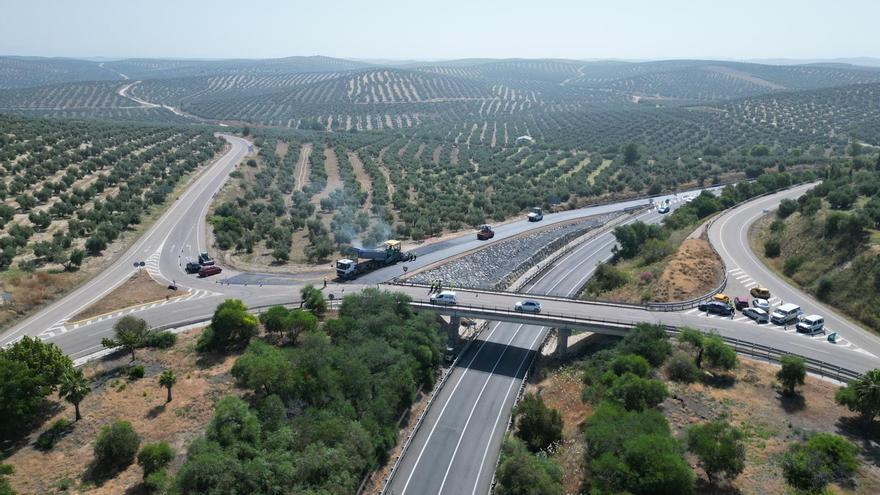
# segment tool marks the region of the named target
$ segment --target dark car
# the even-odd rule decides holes
[[[731,306],[718,301],[702,301],[698,306],[698,310],[700,311],[723,316],[729,316],[733,314],[734,310]]]
[[[219,267],[211,265],[212,266],[203,266],[198,273],[198,278],[203,278],[218,274],[222,272],[222,269]]]
[[[738,296],[734,298],[734,304],[736,309],[741,311],[750,306],[748,298]]]
[[[477,234],[477,240],[487,240],[493,238],[495,234],[489,225],[482,225],[479,230]]]
[[[215,264],[214,260],[205,252],[206,253],[201,253],[199,254],[198,263],[203,266],[210,266]]]
[[[190,274],[200,273],[199,272],[202,267],[199,263],[195,262],[188,262],[185,267],[185,271]]]

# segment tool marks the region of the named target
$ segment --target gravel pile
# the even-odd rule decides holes
[[[484,289],[505,289],[515,280],[537,263],[559,249],[572,240],[595,228],[599,227],[614,218],[615,214],[601,215],[574,222],[552,227],[493,244],[487,247],[429,270],[416,274],[408,279],[411,282],[428,284],[435,280],[442,280],[443,286]]]

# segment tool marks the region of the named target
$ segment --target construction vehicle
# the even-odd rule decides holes
[[[479,230],[477,234],[477,240],[487,240],[493,238],[495,234],[491,227],[488,225],[482,225]]]
[[[376,269],[394,264],[400,261],[408,261],[414,258],[411,253],[403,253],[401,247],[401,242],[397,240],[390,240],[384,242],[382,247],[373,249],[354,248],[356,256],[354,260],[345,258],[337,261],[336,266],[337,277],[341,280],[348,280],[353,279],[360,275]]]

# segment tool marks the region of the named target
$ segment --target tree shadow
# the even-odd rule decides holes
[[[702,383],[713,388],[724,389],[728,389],[734,386],[736,382],[736,377],[732,374],[724,374],[704,373],[702,377]]]
[[[33,433],[41,427],[50,419],[60,413],[64,409],[65,404],[61,402],[50,401],[44,399],[40,405],[34,418],[28,423],[21,426],[20,431],[14,432],[15,436],[0,441],[0,458],[6,457],[31,443]]]
[[[196,359],[196,366],[201,369],[205,369],[213,367],[219,364],[226,359],[227,355],[219,352],[204,352],[198,352],[198,356]]]
[[[717,495],[741,495],[741,490],[727,482],[709,482],[706,478],[698,477],[696,482],[697,488],[696,493],[703,493]]]
[[[100,465],[93,459],[88,465],[86,470],[81,477],[81,481],[85,483],[91,483],[97,486],[101,486],[106,482],[112,479],[127,468],[131,464],[129,463],[120,465],[106,466]]]
[[[155,406],[148,411],[145,416],[150,419],[154,419],[166,411],[166,403]]]
[[[845,416],[838,419],[836,426],[840,433],[861,447],[863,455],[871,460],[876,465],[880,465],[880,425],[875,421],[867,423],[859,416]]]
[[[780,404],[780,406],[784,409],[786,413],[793,413],[801,411],[805,409],[806,405],[804,397],[800,394],[796,393],[791,394],[781,391],[776,394]]]

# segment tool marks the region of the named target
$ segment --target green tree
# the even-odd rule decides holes
[[[624,161],[625,165],[630,166],[634,166],[640,157],[638,144],[634,143],[629,143],[625,145],[623,152],[624,156]]]
[[[263,325],[267,332],[281,334],[287,330],[289,312],[284,306],[273,306],[259,316],[260,321]]]
[[[835,397],[837,403],[846,407],[851,411],[859,413],[866,422],[872,422],[880,412],[880,369],[875,369],[867,372],[861,379],[851,381],[845,386],[837,390]]]
[[[115,339],[103,338],[101,342],[102,346],[109,348],[121,347],[131,354],[131,359],[132,363],[136,359],[135,350],[143,346],[145,342],[150,329],[146,321],[143,319],[128,315],[119,319],[114,325]]]
[[[286,330],[290,342],[295,343],[299,335],[303,333],[314,332],[318,327],[318,320],[316,315],[299,309],[295,309],[290,311],[286,321]]]
[[[562,495],[563,491],[562,478],[562,470],[555,461],[545,456],[532,454],[528,451],[523,443],[514,438],[508,438],[504,443],[498,468],[496,492],[502,495]]]
[[[290,386],[293,381],[293,364],[286,351],[258,340],[254,340],[248,347],[243,355],[237,359],[231,370],[232,376],[236,378],[240,385],[265,395],[277,394],[281,396],[286,396],[290,394]]]
[[[781,369],[777,372],[776,377],[784,389],[786,393],[791,395],[795,393],[795,388],[799,385],[805,384],[806,370],[805,360],[798,356],[790,355],[786,355],[781,357]]]
[[[767,239],[764,244],[764,253],[766,257],[771,258],[775,258],[780,256],[781,252],[781,247],[779,241],[775,239]]]
[[[705,340],[706,336],[701,331],[687,327],[682,327],[678,336],[678,342],[689,345],[696,353],[694,359],[694,363],[697,368],[701,368],[703,356],[705,349]]]
[[[670,357],[666,364],[666,373],[669,378],[674,381],[686,383],[691,383],[697,380],[700,376],[700,370],[695,364],[694,359],[682,352],[677,352]]]
[[[837,435],[826,433],[816,433],[806,441],[793,444],[783,456],[782,461],[783,474],[788,484],[801,492],[814,494],[823,493],[829,483],[845,479],[851,476],[859,466],[856,457],[858,448],[846,439]]]
[[[65,270],[70,271],[74,271],[80,267],[84,261],[85,253],[82,249],[73,249],[70,253],[67,260],[64,264]]]
[[[660,366],[671,352],[672,347],[668,340],[665,328],[661,325],[655,325],[647,323],[639,323],[631,330],[627,334],[617,346],[619,354],[634,354],[642,356],[654,367]]]
[[[130,422],[126,421],[116,421],[110,425],[104,426],[95,441],[94,452],[97,465],[105,469],[120,468],[128,465],[134,460],[140,445],[140,437],[134,430]]]
[[[717,475],[722,474],[729,479],[733,479],[743,472],[745,465],[745,447],[743,443],[743,433],[726,422],[720,421],[713,421],[693,426],[689,429],[687,435],[687,441],[688,449],[696,455],[708,477],[710,484],[714,482]]]
[[[75,409],[75,421],[81,420],[80,407],[80,403],[91,391],[88,381],[81,370],[77,369],[70,369],[63,377],[59,389],[59,396],[74,405]]]
[[[144,478],[163,469],[174,459],[175,453],[174,449],[167,443],[163,441],[161,442],[145,444],[138,454],[137,461],[144,473]]]
[[[563,424],[561,416],[558,410],[550,408],[546,405],[541,397],[533,393],[526,393],[514,410],[513,416],[516,427],[516,436],[523,440],[530,451],[535,452],[541,451],[555,443],[561,441]]]
[[[628,372],[636,375],[640,377],[646,377],[651,369],[651,365],[644,357],[633,354],[617,354],[611,362],[609,368],[614,374],[620,376]]]
[[[326,312],[327,306],[322,292],[310,284],[308,284],[301,289],[302,304],[307,309],[312,312],[315,316],[320,317]]]
[[[607,493],[617,493],[626,492],[635,495],[686,495],[694,492],[694,476],[693,472],[681,455],[679,444],[670,435],[654,434],[634,435],[623,443],[620,453],[607,452],[591,462],[590,469],[596,484]]]
[[[35,417],[43,400],[50,392],[49,388],[44,385],[44,380],[31,370],[24,363],[6,358],[0,354],[0,415],[3,419],[0,423],[0,439],[6,440],[16,438],[25,433],[25,429]]]
[[[222,352],[233,346],[240,346],[248,343],[252,336],[256,334],[258,327],[258,321],[256,317],[248,313],[244,304],[239,299],[228,299],[216,307],[211,324],[203,333],[199,340],[198,347],[203,350],[220,351]]]
[[[23,338],[5,349],[0,349],[0,357],[21,363],[29,370],[40,385],[42,389],[39,393],[44,396],[55,390],[67,372],[73,369],[73,363],[56,344],[47,343],[36,337],[24,336]]]
[[[13,466],[5,464],[0,464],[0,495],[16,495],[16,493],[8,482],[7,477],[14,474],[14,470]]]
[[[159,384],[167,389],[166,403],[170,403],[172,400],[172,389],[177,381],[177,377],[173,370],[166,370],[161,373],[159,380]]]
[[[627,410],[631,410],[639,411],[656,406],[664,400],[668,394],[665,384],[657,380],[640,377],[630,372],[626,372],[621,376],[617,378],[609,388],[606,394],[608,398],[621,404]]]
[[[728,371],[734,369],[737,364],[737,358],[735,350],[723,341],[721,337],[717,335],[706,336],[704,343],[704,352],[705,360],[712,369]]]

